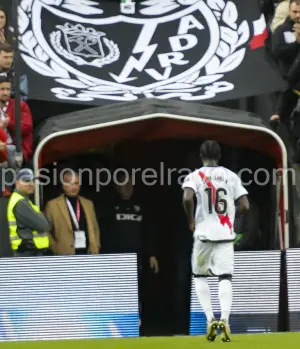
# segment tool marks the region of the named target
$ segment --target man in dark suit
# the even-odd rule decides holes
[[[144,315],[149,310],[151,301],[150,297],[151,295],[149,289],[145,284],[150,284],[151,277],[159,272],[159,264],[156,255],[156,248],[153,235],[155,234],[153,221],[145,202],[142,202],[135,192],[131,178],[126,177],[125,173],[119,173],[116,180],[115,187],[115,192],[112,196],[110,204],[106,201],[102,216],[105,220],[105,228],[103,229],[102,240],[103,249],[102,252],[107,253],[136,253],[138,258],[139,290],[140,296],[141,312],[143,316],[143,320],[145,319]],[[144,326],[141,329],[141,334],[144,334]]]

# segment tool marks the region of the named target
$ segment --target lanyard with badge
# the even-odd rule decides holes
[[[80,230],[79,228],[80,210],[80,204],[79,200],[76,200],[76,215],[73,208],[69,200],[67,199],[66,198],[66,202],[68,206],[70,214],[74,223],[75,227],[76,230],[74,231],[75,241],[75,249],[81,249],[86,248],[86,236],[85,232]]]

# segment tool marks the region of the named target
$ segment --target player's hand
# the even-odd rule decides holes
[[[159,264],[157,258],[155,256],[151,256],[149,260],[150,267],[152,270],[153,268],[156,275],[159,271]]]
[[[193,222],[189,223],[189,228],[191,231],[192,232],[196,231],[195,230],[195,221],[191,221]]]

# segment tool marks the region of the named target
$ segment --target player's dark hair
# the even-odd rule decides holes
[[[220,146],[216,141],[212,140],[208,140],[204,142],[203,143],[200,148],[200,155],[202,160],[210,160],[219,161],[221,157],[221,150]]]

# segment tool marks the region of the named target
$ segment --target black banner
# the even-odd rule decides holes
[[[257,2],[240,0],[169,0],[137,1],[131,14],[124,14],[120,8],[120,2],[114,1],[58,0],[20,0],[19,22],[20,32],[20,46],[24,72],[29,78],[29,98],[34,99],[75,102],[94,105],[115,101],[132,101],[142,98],[175,99],[191,101],[215,102],[271,92],[281,88],[281,80],[265,58],[265,42],[267,35],[266,24]]]

